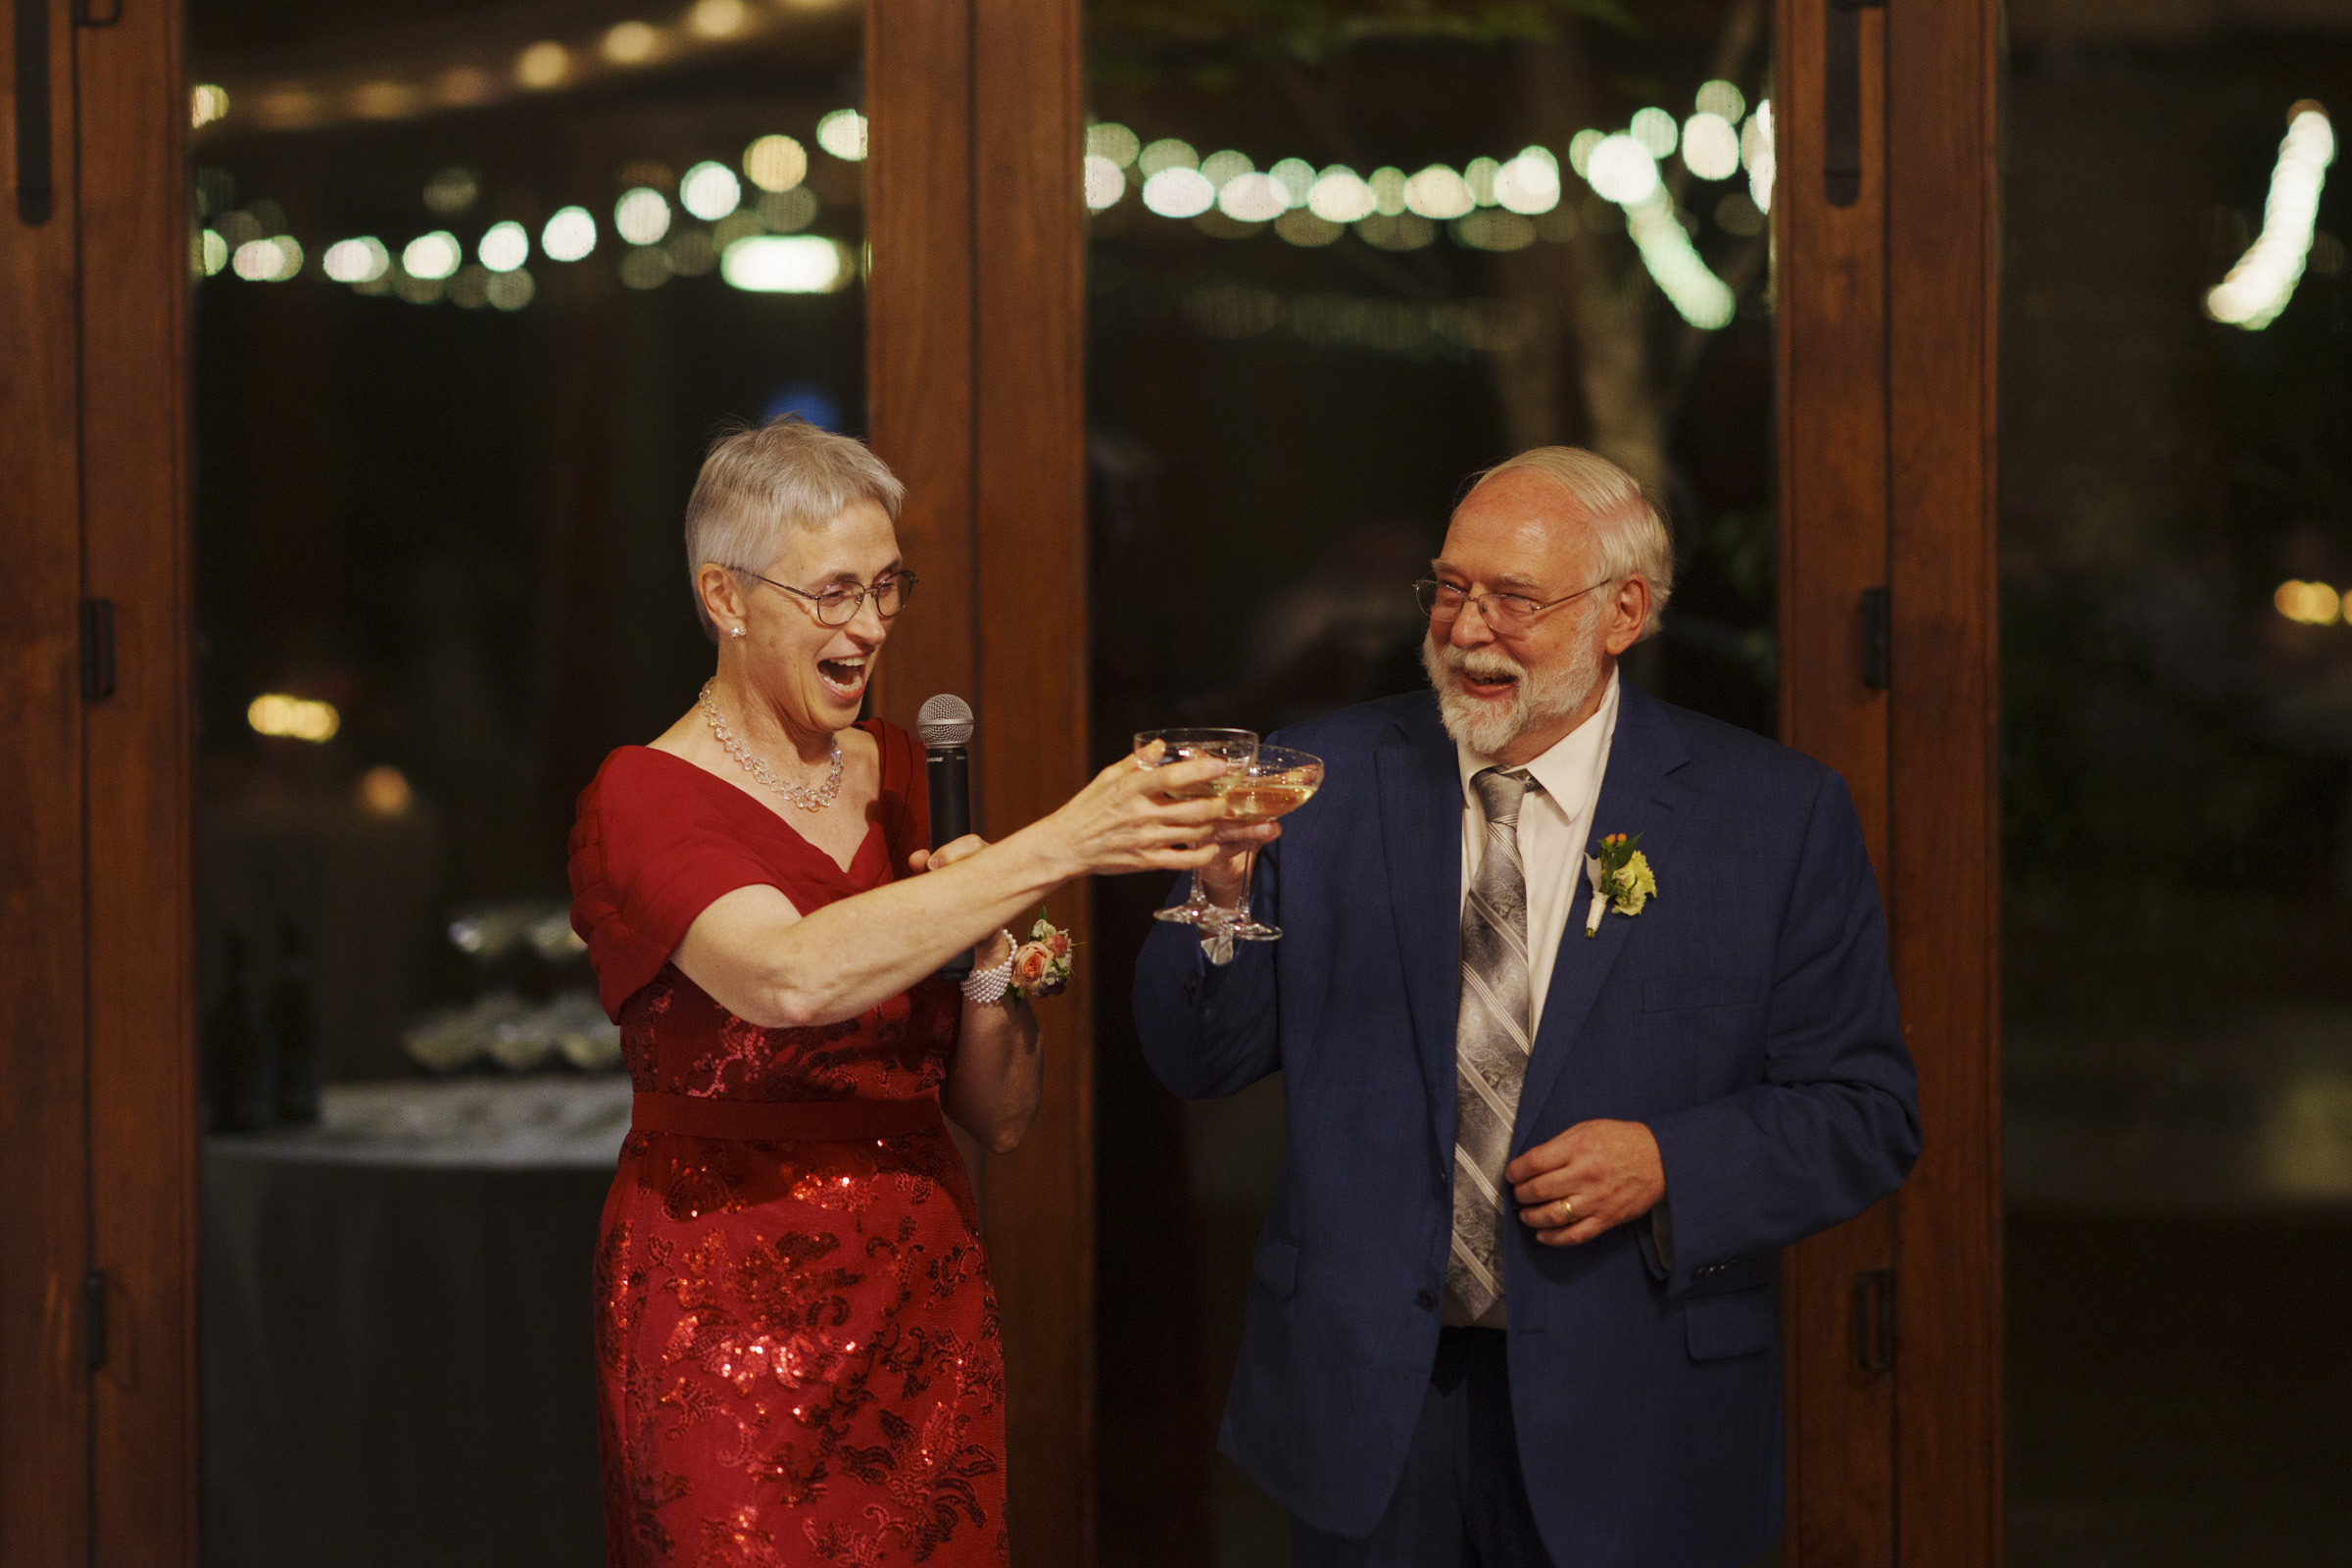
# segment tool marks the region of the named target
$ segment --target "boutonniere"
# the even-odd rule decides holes
[[[1593,891],[1586,932],[1588,938],[1595,936],[1604,912],[1609,909],[1629,917],[1639,915],[1647,901],[1658,892],[1650,865],[1639,849],[1640,834],[1629,837],[1621,832],[1600,839],[1598,855],[1587,857],[1586,865]]]
[[[1011,956],[1011,975],[1007,990],[1015,997],[1049,997],[1065,990],[1071,971],[1073,943],[1067,931],[1053,925],[1042,913],[1033,926],[1029,940],[1017,946]]]

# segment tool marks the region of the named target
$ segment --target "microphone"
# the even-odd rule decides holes
[[[927,700],[918,710],[916,730],[926,749],[926,775],[930,822],[930,847],[935,850],[970,832],[969,771],[966,748],[975,727],[974,713],[964,700],[950,694],[938,694]],[[968,951],[951,959],[939,973],[959,981],[971,971],[972,961]]]

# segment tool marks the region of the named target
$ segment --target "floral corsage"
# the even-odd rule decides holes
[[[1593,891],[1589,913],[1586,936],[1594,937],[1605,911],[1611,910],[1628,917],[1639,915],[1646,902],[1658,892],[1650,865],[1638,847],[1641,836],[1618,833],[1602,838],[1597,855],[1587,857],[1587,869]]]
[[[1012,955],[1009,994],[1017,998],[1051,997],[1066,989],[1071,971],[1072,940],[1068,932],[1052,924],[1042,911],[1026,941],[1017,946]]]

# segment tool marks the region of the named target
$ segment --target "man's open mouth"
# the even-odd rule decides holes
[[[1456,677],[1466,694],[1477,698],[1488,699],[1505,696],[1516,686],[1519,678],[1515,672],[1492,672],[1477,675],[1466,669],[1456,669]]]

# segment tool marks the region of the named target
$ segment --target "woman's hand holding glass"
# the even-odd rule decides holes
[[[1222,758],[1195,757],[1155,769],[1142,769],[1134,760],[1123,760],[1102,770],[1083,790],[1043,822],[1074,866],[1070,874],[1113,874],[1135,870],[1195,870],[1217,853],[1205,830],[1223,813],[1223,801],[1217,794],[1182,799],[1175,794],[1218,780],[1227,769]]]
[[[1258,736],[1250,730],[1222,728],[1179,728],[1140,732],[1133,739],[1135,765],[1150,772],[1154,790],[1171,799],[1201,798],[1216,805],[1209,821],[1224,815],[1224,798],[1233,781],[1246,770],[1258,749]],[[1186,903],[1154,911],[1159,920],[1197,925],[1212,923],[1217,915],[1198,875]],[[1200,843],[1202,863],[1216,855],[1213,834],[1204,834]],[[1197,780],[1188,772],[1206,760],[1222,765]]]

